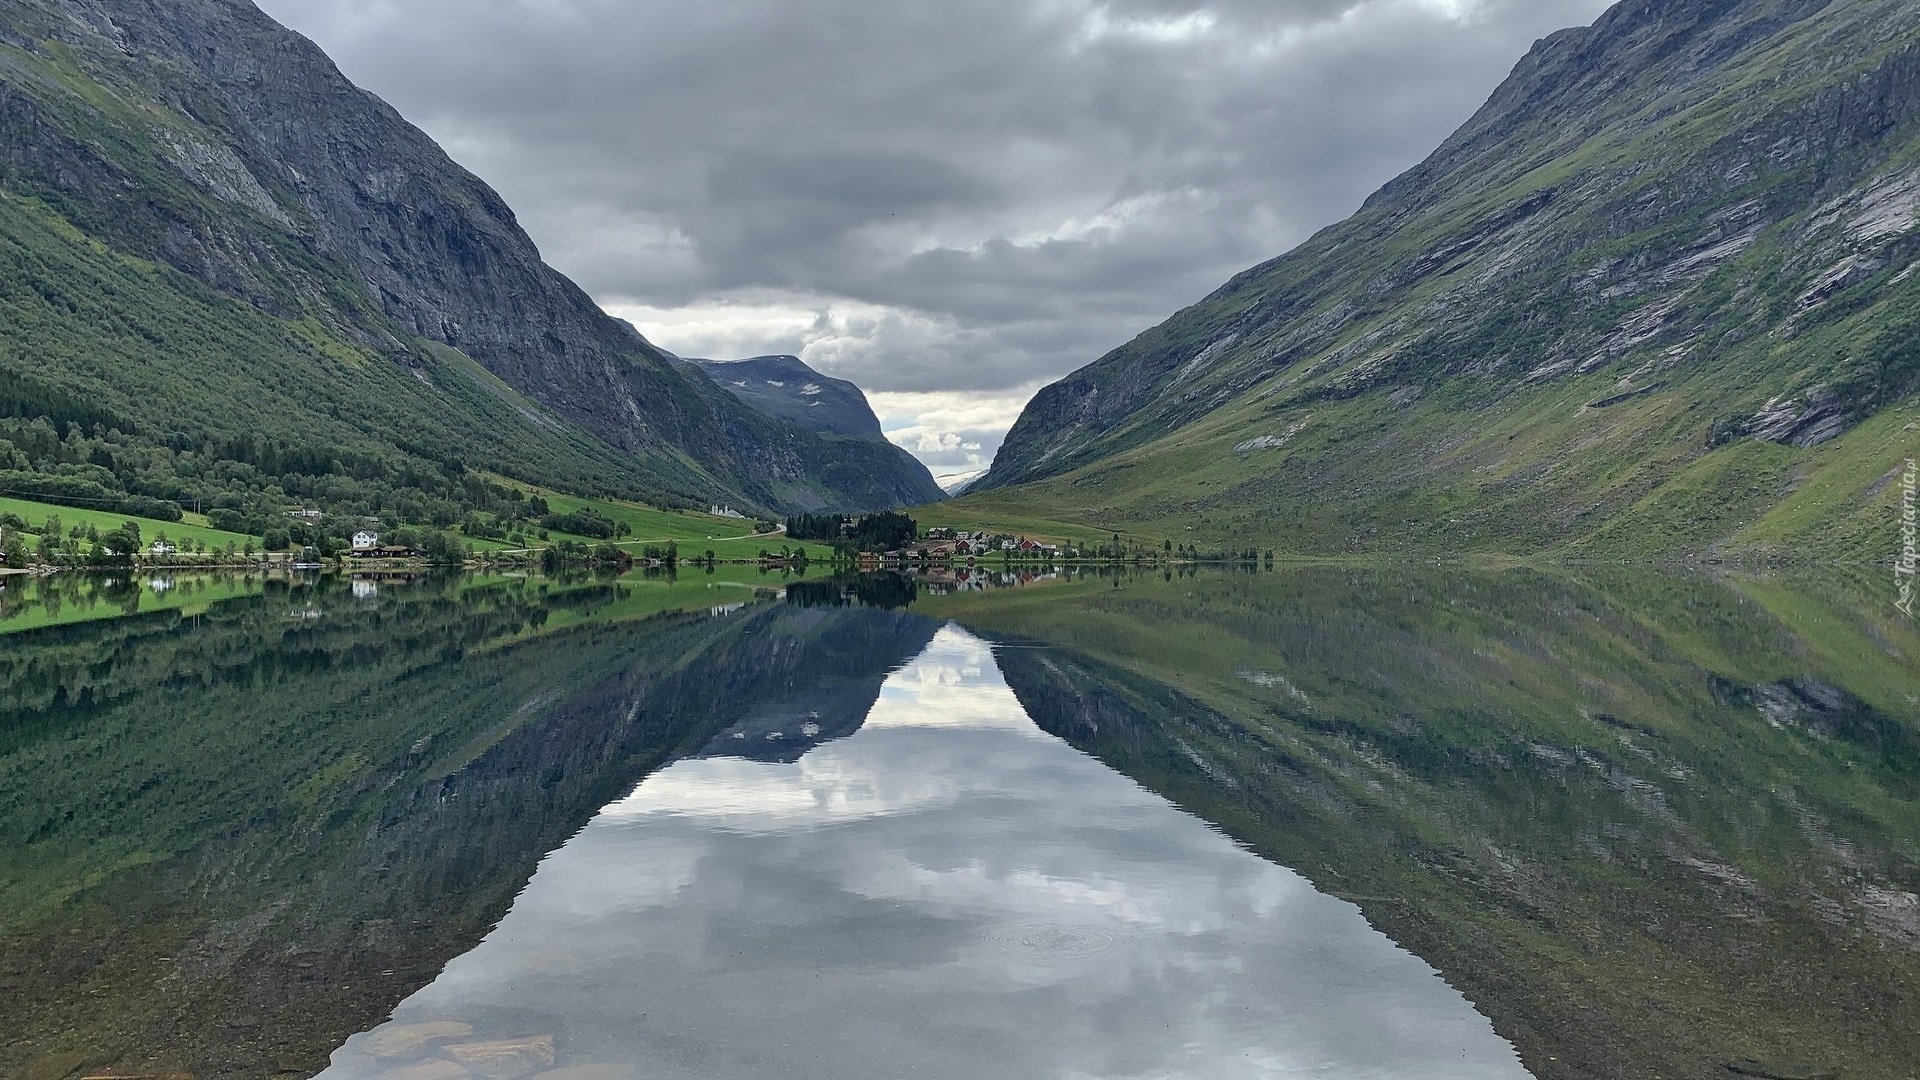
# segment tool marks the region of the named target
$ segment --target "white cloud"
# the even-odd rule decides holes
[[[947,0],[675,3],[647,0],[262,0],[267,11],[316,38],[355,80],[384,96],[503,192],[551,262],[670,351],[716,358],[791,352],[870,391],[980,394],[998,403],[1083,365],[1352,209],[1376,186],[1419,159],[1474,110],[1535,37],[1596,16],[1606,0]],[[991,449],[1001,433],[915,421],[933,434],[930,464],[954,463],[947,435]]]

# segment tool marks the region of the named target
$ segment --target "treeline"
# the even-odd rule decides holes
[[[828,515],[804,514],[788,517],[785,522],[787,535],[795,539],[834,543],[842,539],[842,528],[855,519],[839,514]]]
[[[460,458],[390,460],[287,443],[259,435],[233,439],[140,436],[102,423],[56,425],[50,416],[0,418],[0,489],[39,501],[176,521],[186,508],[229,511],[227,528],[259,535],[288,505],[302,505],[350,518],[389,516],[400,523],[448,528],[476,513],[539,517],[551,512],[543,504],[527,510],[528,497],[511,487],[473,474]]]
[[[801,515],[788,518],[786,522],[787,533],[792,539],[816,541],[833,544],[837,549],[865,552],[895,550],[911,545],[918,538],[918,525],[914,519],[904,513],[889,511],[856,518],[844,515]]]
[[[552,530],[606,541],[628,534],[628,527],[588,508],[557,514],[544,498],[472,472],[456,455],[437,460],[406,458],[388,461],[353,453],[331,453],[258,435],[232,439],[144,438],[96,421],[89,430],[75,420],[57,428],[51,416],[0,417],[0,493],[52,504],[177,523],[188,509],[206,513],[213,528],[261,538],[266,551],[311,545],[331,554],[370,519],[387,535],[405,527],[422,532],[452,529],[475,539],[533,541]],[[39,390],[11,387],[0,401],[14,410],[55,400]],[[289,522],[286,511],[298,507],[315,516]]]
[[[11,470],[0,471],[0,494],[57,505],[98,510],[172,522],[180,521],[184,511],[178,502],[129,493],[103,483],[99,474],[106,472],[98,467],[62,466],[57,473],[34,473]]]

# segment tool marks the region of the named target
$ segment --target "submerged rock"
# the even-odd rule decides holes
[[[430,1022],[386,1027],[369,1036],[366,1042],[366,1051],[377,1058],[392,1060],[409,1060],[419,1057],[428,1048],[437,1043],[468,1036],[473,1033],[472,1025],[451,1021]]]
[[[519,1080],[554,1065],[556,1058],[555,1040],[551,1034],[527,1037],[454,1044],[444,1048],[444,1052],[486,1080]]]

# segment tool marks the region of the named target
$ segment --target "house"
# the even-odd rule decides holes
[[[323,511],[313,508],[294,508],[286,511],[286,515],[291,518],[311,521],[321,519],[324,515]]]
[[[366,530],[362,530],[355,533],[352,538],[352,547],[356,552],[370,550],[379,547],[379,534]]]
[[[176,546],[170,542],[163,540],[156,540],[150,547],[150,555],[157,557],[176,554],[177,550]]]

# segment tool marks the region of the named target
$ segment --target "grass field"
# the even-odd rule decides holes
[[[720,560],[755,560],[762,549],[805,548],[810,559],[823,562],[831,557],[831,547],[816,543],[799,544],[778,533],[753,535],[753,521],[664,510],[637,503],[567,495],[529,485],[514,485],[543,497],[556,514],[588,509],[610,520],[627,524],[631,531],[618,545],[636,554],[648,544],[678,543],[682,559],[700,558],[710,548]],[[174,542],[193,541],[214,550],[230,543],[243,550],[250,541],[258,549],[260,538],[210,528],[204,515],[189,513],[178,523],[10,498],[0,498],[0,513],[12,513],[26,521],[30,547],[38,538],[38,531],[49,516],[59,517],[63,529],[90,524],[103,533],[116,529],[125,521],[136,521],[147,544],[162,534]],[[460,543],[481,554],[525,550],[507,542],[471,537],[449,530]],[[535,548],[560,539],[598,544],[593,538],[550,530],[550,540],[534,543]]]
[[[1110,537],[1113,531],[1083,522],[1055,519],[1036,513],[1033,506],[1017,497],[1000,499],[1002,492],[990,491],[976,496],[968,495],[964,503],[946,502],[906,510],[924,528],[949,528],[998,534],[1005,533],[1042,542],[1061,543],[1078,540],[1091,542]],[[1122,537],[1145,542],[1147,534],[1134,534],[1122,529]],[[1156,533],[1151,542],[1158,544],[1161,538]]]
[[[670,541],[678,544],[682,558],[700,557],[710,548],[722,560],[755,560],[762,549],[805,548],[811,560],[826,560],[832,555],[830,546],[816,543],[797,543],[777,533],[754,535],[752,520],[666,510],[632,502],[575,496],[499,477],[490,478],[543,498],[554,512],[562,514],[588,509],[610,520],[627,524],[631,531],[618,545],[632,552],[648,544],[663,544]],[[589,538],[550,531],[551,538],[593,541]]]
[[[0,498],[0,514],[11,513],[25,520],[27,534],[36,540],[48,516],[58,517],[64,529],[70,529],[76,525],[92,525],[101,533],[112,531],[130,519],[138,524],[144,541],[149,544],[161,534],[176,542],[188,540],[213,548],[224,548],[229,542],[242,549],[250,540],[258,547],[260,539],[210,528],[204,516],[188,513],[181,522],[168,522],[113,513],[55,505],[13,498]]]

